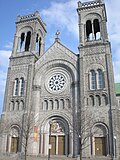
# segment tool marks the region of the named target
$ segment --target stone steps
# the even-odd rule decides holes
[[[24,160],[24,157],[17,154],[0,154],[0,160]],[[50,160],[77,160],[77,158],[68,157],[64,156],[52,156],[51,155]],[[48,157],[46,156],[43,157],[39,156],[27,156],[27,160],[48,160]]]
[[[0,160],[24,160],[23,156],[20,156],[20,154],[0,154]],[[50,156],[50,160],[80,160],[80,157],[76,158],[69,157],[63,156]],[[48,157],[46,156],[47,157],[43,156],[45,157],[37,156],[27,156],[27,160],[48,160]],[[109,157],[92,157],[88,158],[82,158],[82,160],[111,160],[111,158]]]

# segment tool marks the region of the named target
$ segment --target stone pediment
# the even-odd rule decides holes
[[[42,65],[46,63],[50,63],[48,62],[58,60],[62,61],[60,60],[66,61],[71,63],[76,64],[78,56],[76,55],[78,54],[76,54],[68,49],[68,48],[63,45],[58,41],[55,41],[52,46],[48,48],[48,49],[40,58],[36,63],[35,66],[36,70],[37,69]]]

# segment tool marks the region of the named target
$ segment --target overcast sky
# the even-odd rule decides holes
[[[77,0],[0,0],[0,21],[1,19],[0,26],[0,113],[1,113],[3,105],[4,90],[5,88],[6,78],[9,59],[11,52],[13,44],[13,40],[15,32],[15,25],[16,19],[18,15],[25,15],[30,13],[34,13],[37,9],[40,13],[40,15],[47,26],[46,43],[46,50],[54,41],[55,37],[55,33],[58,29],[61,32],[60,37],[61,43],[62,43],[74,52],[78,54],[78,18],[76,10],[77,6]],[[120,0],[105,0],[106,8],[107,12],[108,22],[107,24],[108,28],[109,39],[111,43],[112,47],[112,52],[113,64],[114,68],[115,82],[120,82]],[[83,2],[87,0],[81,0]]]

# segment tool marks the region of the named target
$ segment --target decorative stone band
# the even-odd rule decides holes
[[[78,4],[78,8],[82,8],[80,9],[84,8],[97,6],[103,4],[103,0],[98,0],[94,1],[82,3],[79,1]]]

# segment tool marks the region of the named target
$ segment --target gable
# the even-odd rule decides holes
[[[74,53],[64,46],[59,42],[55,42],[40,58],[37,62],[36,61],[35,68],[36,70],[40,68],[40,66],[45,64],[46,63],[57,60],[58,60],[62,61],[61,60],[69,62],[76,66],[76,64],[78,56]]]

